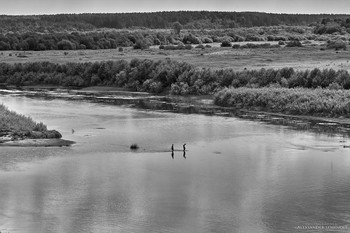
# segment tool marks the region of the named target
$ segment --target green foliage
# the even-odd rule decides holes
[[[192,34],[187,34],[189,35],[185,35],[183,38],[182,42],[185,44],[201,44],[201,40],[197,37]]]
[[[223,40],[220,46],[223,47],[231,47],[232,46],[231,42],[230,42],[226,40],[224,42]]]
[[[336,15],[282,14],[277,14],[253,12],[220,12],[198,11],[166,11],[162,12],[128,13],[92,14],[70,14],[48,15],[24,16],[0,16],[0,28],[6,33],[11,31],[15,33],[32,32],[36,31],[40,33],[47,33],[69,31],[90,31],[97,28],[114,28],[118,29],[129,28],[166,28],[173,29],[177,22],[185,28],[193,29],[194,28],[200,29],[205,28],[232,28],[243,27],[266,26],[289,25],[308,25],[320,20],[325,17],[332,19],[343,17],[342,15]]]
[[[205,46],[202,44],[197,45],[195,48],[204,49],[205,49]]]
[[[2,104],[0,104],[0,129],[2,130],[6,130],[27,131],[42,131],[42,132],[47,130],[47,126],[42,123],[37,123],[35,122],[29,117],[24,116],[13,111],[10,111],[7,107]]]
[[[173,26],[174,30],[176,34],[180,34],[181,30],[183,27],[178,21],[174,23]]]
[[[70,41],[68,40],[63,40],[57,43],[57,48],[60,50],[74,50],[76,49],[76,45]]]
[[[346,42],[342,40],[338,40],[334,41],[329,40],[328,42],[327,40],[327,48],[329,49],[342,50],[340,49],[347,50],[347,46]]]
[[[317,69],[301,71],[296,71],[292,68],[251,70],[237,71],[230,69],[222,69],[214,70],[197,68],[187,63],[178,62],[167,59],[160,61],[134,59],[129,62],[124,60],[87,63],[76,63],[58,64],[47,62],[21,63],[15,64],[0,63],[0,82],[17,86],[26,85],[58,85],[72,87],[83,87],[95,85],[114,86],[139,91],[147,91],[155,93],[167,92],[169,91],[173,94],[191,94],[195,95],[204,94],[209,94],[226,87],[257,87],[280,86],[290,88],[300,87],[309,88],[331,88],[350,89],[350,75],[348,71],[344,70],[336,71],[332,69]],[[187,47],[193,48],[191,45],[180,45],[183,50]],[[164,50],[168,47],[164,45]]]
[[[294,40],[287,42],[286,47],[302,47],[303,46],[299,40]]]
[[[148,41],[144,39],[142,40],[137,40],[134,46],[132,47],[135,49],[142,49],[140,50],[148,49],[149,47]]]
[[[233,44],[232,47],[234,49],[239,49],[241,47],[240,44]]]
[[[315,115],[328,116],[350,116],[350,91],[348,90],[311,89],[297,88],[298,89],[276,88],[231,88],[227,88],[218,92],[215,96],[215,104],[222,106],[264,110],[276,112],[281,112],[291,114]]]
[[[322,22],[315,27],[314,32],[317,34],[326,34],[341,33],[342,31],[342,26],[344,26],[344,21],[340,19],[335,19],[334,21],[329,19],[323,19]]]

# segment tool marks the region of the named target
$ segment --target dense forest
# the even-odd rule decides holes
[[[30,31],[41,32],[60,32],[64,30],[73,31],[75,30],[84,31],[100,28],[113,28],[117,29],[134,28],[144,28],[157,29],[172,28],[174,23],[178,22],[186,29],[209,29],[228,28],[243,27],[266,26],[289,25],[297,26],[304,25],[308,25],[320,21],[325,18],[333,19],[338,18],[345,18],[349,15],[331,15],[321,14],[317,15],[299,14],[279,14],[252,12],[221,12],[199,11],[177,11],[175,12],[132,13],[85,14],[71,14],[49,15],[23,16],[0,16],[0,33],[12,32],[22,33]]]

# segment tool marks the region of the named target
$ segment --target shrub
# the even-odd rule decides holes
[[[76,49],[76,45],[75,44],[68,40],[61,40],[61,41],[57,43],[57,46],[59,50],[72,50]]]
[[[121,47],[119,47],[118,50],[119,52],[123,52],[123,48]]]
[[[142,49],[140,50],[148,49],[149,47],[148,41],[147,41],[144,39],[140,40],[137,40],[134,46],[132,47],[135,49]]]
[[[195,48],[204,49],[205,49],[205,46],[202,44],[197,45]]]
[[[201,44],[201,40],[197,37],[191,34],[187,34],[189,35],[185,35],[182,41],[185,44]]]
[[[231,47],[232,46],[231,42],[230,42],[226,40],[224,41],[222,41],[221,46],[222,47]]]
[[[239,49],[241,47],[240,44],[233,44],[232,48],[235,49]]]
[[[213,43],[213,40],[210,38],[206,37],[202,39],[202,42],[205,43]]]
[[[330,84],[329,85],[327,88],[331,90],[339,90],[343,89],[342,86],[341,86],[337,83],[335,82],[333,82]]]
[[[135,150],[139,149],[139,146],[135,143],[131,145],[130,148],[131,150]]]
[[[184,49],[189,50],[191,50],[193,47],[190,45],[188,44],[184,46]]]
[[[341,49],[345,50],[347,49],[347,45],[345,41],[341,40],[331,41],[329,40],[327,43],[327,48],[330,49],[340,50]]]
[[[289,41],[286,45],[286,47],[303,47],[300,41],[298,40],[291,40],[293,41]]]

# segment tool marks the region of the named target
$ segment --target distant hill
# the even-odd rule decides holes
[[[281,14],[253,12],[223,12],[201,11],[175,11],[171,12],[134,13],[82,14],[69,14],[47,15],[25,16],[8,16],[4,15],[0,16],[0,32],[5,33],[10,31],[15,32],[23,32],[27,31],[46,32],[69,30],[67,31],[76,30],[81,31],[99,28],[113,28],[120,29],[137,27],[141,27],[154,29],[167,28],[171,28],[174,22],[179,22],[186,28],[192,29],[213,28],[224,28],[243,27],[264,26],[291,25],[295,26],[312,24],[320,21],[325,18],[333,19],[338,18],[348,18],[350,15],[316,14],[309,15],[307,14]]]

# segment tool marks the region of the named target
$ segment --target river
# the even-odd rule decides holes
[[[157,232],[161,233],[206,232],[305,232],[307,228],[346,231],[350,230],[350,148],[350,139],[339,135],[330,135],[306,131],[296,131],[286,126],[274,125],[231,117],[211,116],[142,110],[119,106],[75,100],[32,98],[15,95],[0,95],[0,102],[19,113],[31,116],[34,120],[44,122],[51,129],[56,129],[62,133],[64,139],[72,140],[77,143],[70,147],[54,148],[20,148],[0,147],[0,232],[12,233],[63,232],[72,233],[99,232]],[[135,142],[141,148],[134,152],[128,147]],[[185,142],[187,151],[184,155],[181,147]],[[172,143],[176,150],[172,155],[170,149]]]

